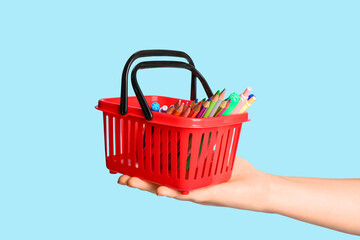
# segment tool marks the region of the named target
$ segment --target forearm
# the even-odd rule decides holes
[[[311,178],[289,177],[282,177],[274,176],[274,180],[271,185],[268,201],[268,211],[276,213],[318,225],[349,233],[360,235],[360,179],[321,179]]]
[[[159,196],[166,196],[182,200],[186,200],[207,205],[229,207],[256,211],[278,213],[293,218],[322,226],[349,233],[360,235],[360,179],[325,179],[290,177],[282,177],[265,173],[256,169],[247,161],[239,157],[236,157],[231,179],[224,183],[198,189],[191,191],[189,195],[183,195],[179,192],[173,189],[167,187],[144,181],[138,178],[132,178],[126,175],[122,175],[119,179],[120,184],[126,185],[155,193]]]

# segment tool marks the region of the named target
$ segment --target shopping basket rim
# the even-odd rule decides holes
[[[138,118],[140,122],[140,120],[148,122],[152,124],[166,125],[171,127],[190,128],[203,128],[220,127],[229,126],[233,125],[234,127],[250,120],[247,112],[240,114],[236,114],[232,115],[208,118],[186,118],[184,117],[171,115],[153,111],[153,119],[150,121],[146,120],[143,113],[141,108],[135,96],[131,96],[133,97],[128,97],[128,113],[124,116],[120,114],[120,97],[108,98],[99,99],[98,104],[95,108],[105,113],[123,118],[132,117]],[[162,103],[161,105],[168,102],[170,103],[174,103],[179,100],[179,98],[174,98],[162,96],[148,95],[144,97],[148,103],[154,102],[154,101]],[[180,99],[183,102],[190,102],[192,100]]]

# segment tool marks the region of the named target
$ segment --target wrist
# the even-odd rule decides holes
[[[286,199],[286,188],[291,184],[289,179],[285,177],[280,176],[276,175],[270,175],[269,178],[268,191],[266,195],[266,200],[264,204],[264,212],[271,213],[276,213],[281,214],[280,210],[283,203],[282,201]]]

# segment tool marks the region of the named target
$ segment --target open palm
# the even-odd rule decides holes
[[[266,211],[265,207],[267,200],[267,194],[269,190],[268,178],[274,177],[272,175],[264,173],[256,169],[247,161],[239,157],[236,157],[232,174],[231,179],[227,182],[194,190],[187,195],[183,195],[179,192],[173,189],[146,181],[136,177],[131,177],[127,175],[123,175],[119,177],[118,183],[122,185],[126,185],[130,187],[136,188],[157,194],[159,196],[165,196],[181,200],[186,200],[205,205],[222,206],[259,211]]]

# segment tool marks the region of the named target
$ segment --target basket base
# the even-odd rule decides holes
[[[109,173],[112,174],[117,174],[117,172],[115,171],[109,170]]]

